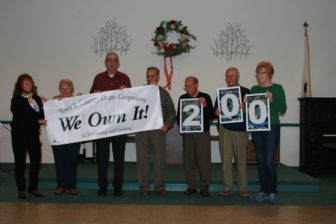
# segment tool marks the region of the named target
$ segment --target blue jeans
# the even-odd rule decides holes
[[[252,135],[252,139],[254,143],[256,152],[256,158],[258,163],[258,167],[260,187],[260,192],[271,193],[277,193],[277,171],[275,163],[275,154],[277,146],[280,140],[280,124],[276,124],[271,126],[271,130],[267,131],[253,132]]]

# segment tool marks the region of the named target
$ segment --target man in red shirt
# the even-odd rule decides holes
[[[108,166],[110,154],[110,142],[112,142],[112,147],[114,159],[114,171],[115,175],[113,180],[114,192],[115,196],[122,196],[123,194],[122,188],[124,175],[124,159],[125,155],[126,135],[121,135],[117,136],[109,137],[96,140],[96,157],[98,169],[98,187],[99,185],[98,195],[105,196],[107,193],[108,181],[107,183]],[[130,79],[127,75],[123,73],[118,71],[120,65],[119,58],[117,54],[113,52],[110,52],[106,54],[105,63],[106,71],[103,72],[96,75],[92,86],[90,92],[91,93],[121,89],[127,88],[131,87]]]

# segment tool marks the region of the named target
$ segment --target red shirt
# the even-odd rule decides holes
[[[106,70],[105,72],[100,73],[95,76],[93,84],[91,88],[90,93],[92,93],[96,91],[107,91],[114,90],[118,89],[123,85],[127,87],[131,87],[131,83],[129,77],[125,74],[121,72],[117,71],[115,75],[111,78],[108,74]]]

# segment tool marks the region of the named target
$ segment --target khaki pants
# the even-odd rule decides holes
[[[233,182],[232,177],[232,161],[234,156],[237,165],[238,171],[237,180],[240,191],[248,191],[247,186],[246,163],[248,138],[248,133],[246,132],[232,131],[225,128],[221,125],[219,125],[219,148],[222,161],[222,166],[224,181],[225,182],[224,186],[224,190],[233,190],[232,186]]]
[[[166,139],[166,134],[161,130],[152,130],[150,131],[138,132],[135,137],[137,157],[137,171],[139,183],[139,188],[145,187],[149,188],[150,183],[150,165],[152,162],[153,168],[153,180],[155,189],[159,187],[164,187],[164,171],[165,161]]]

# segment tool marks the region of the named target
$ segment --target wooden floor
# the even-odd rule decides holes
[[[266,205],[260,206],[178,206],[156,205],[116,205],[82,204],[33,203],[24,202],[18,203],[0,203],[0,223],[9,224],[14,223],[55,224],[66,223],[75,224],[79,223],[84,224],[108,223],[147,224],[153,223],[168,224],[180,223],[187,224],[195,224],[200,223],[204,224],[243,223],[247,223],[251,224],[256,223],[260,224],[265,223],[270,223],[274,224],[279,223],[283,224],[300,223],[304,224],[315,223],[336,223],[336,206],[270,206]]]

